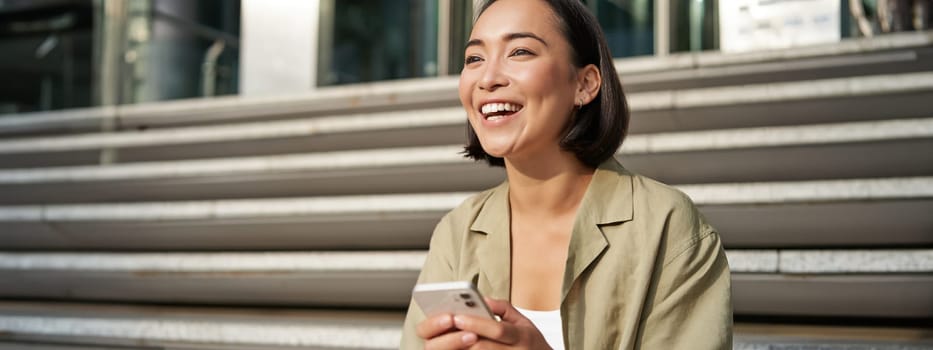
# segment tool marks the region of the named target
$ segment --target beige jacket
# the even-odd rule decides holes
[[[732,349],[732,314],[729,267],[717,232],[706,222],[686,195],[671,187],[627,171],[613,158],[598,167],[580,205],[573,229],[563,283],[561,308],[566,349]],[[510,225],[507,182],[470,198],[443,218],[434,230],[429,252],[418,283],[464,280],[473,281],[484,296],[507,300],[510,296]],[[423,341],[414,333],[415,325],[425,317],[413,303],[409,308],[402,336],[401,349],[423,349]]]

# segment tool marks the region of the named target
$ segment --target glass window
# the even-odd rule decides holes
[[[94,7],[91,0],[63,2],[37,1],[0,2],[0,86],[0,114],[25,112],[90,106],[91,97],[94,19]]]
[[[450,42],[448,46],[448,68],[446,73],[450,75],[458,75],[463,68],[465,47],[471,33],[473,17],[473,6],[472,1],[450,0],[443,0],[450,2],[451,6],[449,17],[449,34]]]
[[[654,0],[591,0],[586,2],[596,16],[604,31],[611,51],[615,57],[624,57],[644,55],[650,55],[654,53]]]
[[[842,0],[842,37],[868,37],[877,35],[904,31],[929,30],[933,21],[933,1],[927,0]]]
[[[126,65],[122,80],[121,102],[129,103],[203,97],[238,93],[239,2],[215,0],[180,1],[170,0],[149,0],[127,2],[126,44],[124,58]]]
[[[718,0],[672,0],[670,4],[671,32],[670,48],[671,52],[714,50],[719,48]]]
[[[16,113],[100,105],[155,101],[237,93],[239,13],[239,2],[222,0],[177,1],[170,0],[99,1],[89,0],[66,1],[0,1],[0,77],[0,113]]]
[[[321,9],[318,75],[318,85],[329,85],[355,83],[383,80],[434,76],[438,74],[438,0],[326,0],[321,2]]]

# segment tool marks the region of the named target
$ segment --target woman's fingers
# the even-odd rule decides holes
[[[502,315],[507,309],[512,308],[511,304],[506,301],[494,299],[488,297],[484,297],[484,300],[489,307],[491,312],[497,315]]]
[[[454,318],[455,327],[461,330],[474,333],[480,337],[492,340],[496,342],[511,345],[516,344],[520,338],[517,328],[509,322],[498,322],[494,320],[463,315],[456,315]]]
[[[442,314],[431,317],[419,323],[416,327],[416,334],[423,339],[431,339],[439,335],[449,332],[454,327],[453,316],[448,314]]]
[[[505,321],[514,322],[521,320],[526,320],[526,318],[511,305],[508,301],[494,299],[488,298],[484,298],[486,304],[490,307],[490,311],[499,316]]]
[[[464,349],[468,348],[479,340],[478,337],[475,333],[464,331],[456,331],[431,338],[425,341],[425,350],[441,350]]]
[[[531,332],[541,338],[540,334],[527,319],[506,301],[486,298],[486,302],[492,313],[501,316],[502,322],[487,318],[462,315],[438,315],[427,319],[416,325],[416,334],[426,340],[425,349],[435,350],[464,349],[471,348],[481,343],[483,347],[493,346],[498,347],[504,346],[545,344],[542,338],[538,343]]]

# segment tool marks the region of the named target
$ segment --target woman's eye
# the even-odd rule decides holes
[[[510,56],[530,55],[533,53],[525,49],[520,48],[513,51],[512,52]]]
[[[465,64],[469,64],[480,61],[481,59],[480,57],[476,56],[469,56],[465,58]]]

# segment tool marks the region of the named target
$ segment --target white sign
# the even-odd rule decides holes
[[[720,49],[725,52],[738,52],[765,49],[774,49],[805,45],[835,42],[840,41],[840,0],[720,0],[719,5],[720,37]]]

